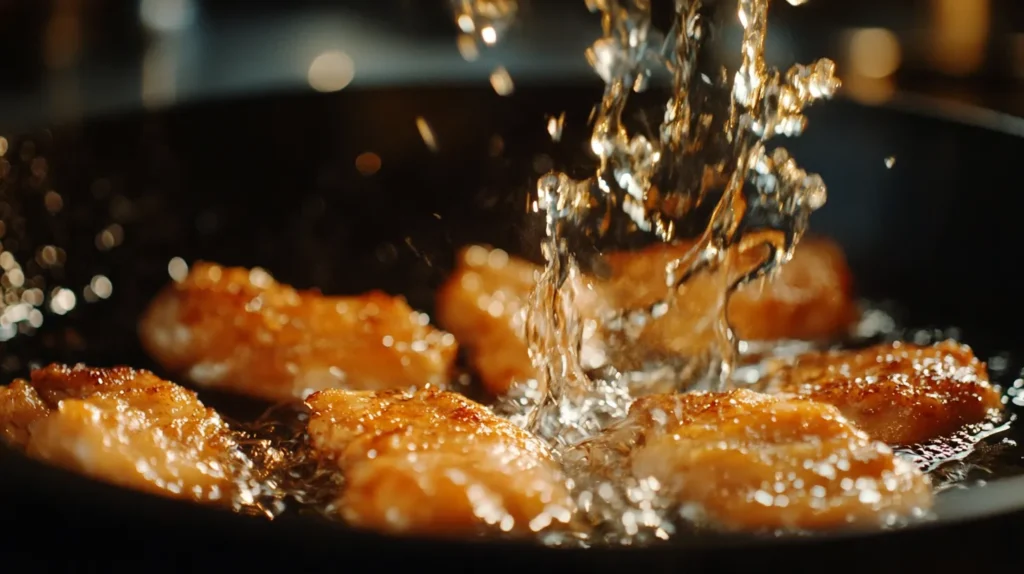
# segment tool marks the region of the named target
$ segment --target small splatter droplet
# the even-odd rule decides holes
[[[188,276],[188,265],[181,257],[173,257],[168,264],[168,272],[170,277],[176,282],[181,282]]]
[[[499,67],[494,70],[490,76],[490,82],[496,93],[502,96],[506,96],[511,95],[514,91],[514,85],[510,75],[504,67]]]
[[[415,119],[417,128],[426,146],[433,152],[438,152],[438,145],[432,129],[425,119],[421,115]]]
[[[558,117],[552,116],[548,118],[547,126],[547,130],[553,142],[557,142],[560,141],[564,125],[565,113],[563,112]]]

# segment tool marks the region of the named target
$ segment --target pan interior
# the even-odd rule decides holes
[[[150,299],[168,280],[168,267],[176,258],[263,267],[285,282],[338,295],[377,289],[406,296],[412,306],[431,312],[434,292],[450,271],[458,247],[482,242],[533,258],[540,229],[524,214],[525,194],[542,171],[586,165],[587,151],[568,142],[584,142],[589,108],[599,87],[518,88],[514,97],[502,98],[483,88],[348,90],[329,95],[288,94],[200,104],[154,112],[91,119],[80,124],[43,127],[24,134],[7,134],[9,171],[3,190],[4,249],[14,255],[48,295],[67,289],[63,307],[49,305],[38,328],[7,334],[0,367],[5,382],[44,362],[85,362],[97,366],[128,365],[161,371],[139,348],[135,322]],[[846,250],[860,295],[891,310],[902,323],[914,328],[950,329],[987,359],[998,383],[1011,386],[1018,375],[1024,335],[1017,327],[1024,317],[1011,277],[1022,255],[1009,248],[1024,198],[1005,189],[1024,144],[1020,138],[922,116],[838,102],[811,112],[812,129],[787,145],[809,170],[821,173],[830,187],[829,203],[812,218],[811,231],[835,238]],[[942,494],[937,512],[941,522],[1024,509],[1022,451],[1011,449],[995,464],[974,471],[989,484]],[[201,392],[203,400],[237,418],[250,418],[264,407],[253,401]],[[562,144],[551,143],[543,118],[567,112]],[[357,157],[371,152],[380,159],[378,171],[360,170]],[[424,144],[416,119],[427,121],[436,139],[436,150]],[[1017,427],[992,439],[993,444],[1024,440]]]

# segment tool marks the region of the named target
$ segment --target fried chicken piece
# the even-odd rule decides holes
[[[852,297],[851,276],[841,249],[829,240],[808,238],[798,245],[791,260],[783,266],[774,280],[748,283],[737,290],[729,300],[727,311],[729,320],[737,337],[746,341],[807,340],[828,339],[845,334],[857,318],[858,312]],[[649,323],[634,344],[622,350],[635,357],[638,350],[689,357],[700,355],[708,349],[714,340],[717,303],[726,286],[722,272],[699,273],[689,280],[665,315]],[[604,305],[611,310],[646,308],[666,298],[669,292],[665,270],[667,264],[684,256],[692,246],[688,241],[671,245],[659,244],[637,252],[611,253],[604,258],[611,271],[609,280],[600,284]],[[732,253],[731,276],[738,276],[756,267],[767,255],[761,248]]]
[[[861,350],[806,353],[797,357],[790,364],[780,361],[769,367],[769,391],[792,394],[834,405],[849,419],[874,438],[896,445],[909,445],[953,433],[965,425],[982,421],[1002,408],[1000,392],[989,383],[986,365],[976,358],[969,347],[950,340],[929,346],[921,346],[900,342],[878,345]]]
[[[538,266],[527,261],[509,256],[505,251],[478,246],[471,246],[459,252],[457,268],[438,292],[436,312],[438,323],[453,334],[466,351],[470,364],[488,390],[497,395],[504,394],[515,384],[535,379],[536,374],[530,359],[524,336],[524,311],[540,270]]]
[[[388,532],[454,535],[470,533],[488,527],[512,533],[528,533],[569,521],[571,504],[561,473],[542,444],[535,437],[461,395],[432,389],[413,391],[348,391],[331,389],[313,394],[306,402],[312,412],[307,426],[311,446],[317,457],[338,466],[346,484],[338,502],[341,515],[355,525]]]
[[[898,518],[916,515],[932,506],[931,482],[913,464],[900,458],[884,443],[873,440],[846,420],[834,406],[810,401],[775,397],[743,389],[722,393],[697,392],[672,395],[652,395],[638,399],[631,407],[629,419],[642,429],[642,437],[631,457],[632,471],[637,478],[655,477],[666,495],[681,504],[683,515],[734,530],[811,530],[887,524]]]
[[[144,348],[168,370],[186,373],[189,380],[197,384],[274,401],[288,401],[326,388],[381,389],[447,384],[456,355],[455,338],[430,326],[428,315],[412,310],[403,298],[376,292],[350,297],[329,297],[313,291],[299,291],[277,282],[263,269],[225,268],[211,263],[198,263],[183,281],[169,285],[155,298],[140,323],[140,333]]]
[[[671,245],[660,245],[637,251],[607,254],[608,279],[590,279],[577,300],[583,317],[594,325],[584,343],[584,352],[607,353],[618,367],[634,367],[649,354],[691,357],[701,354],[713,344],[716,301],[723,283],[717,274],[698,274],[666,315],[650,323],[635,342],[618,350],[621,340],[605,348],[604,318],[611,312],[648,307],[668,295],[664,266],[673,259],[683,256],[692,244],[682,243]],[[536,377],[522,337],[523,310],[540,270],[538,266],[510,256],[501,250],[472,246],[460,253],[456,270],[438,294],[438,320],[470,353],[470,360],[486,388],[493,394],[504,394],[514,385]],[[731,297],[727,313],[738,336],[744,340],[825,339],[844,334],[858,315],[852,296],[850,274],[840,249],[832,242],[807,238],[799,244],[791,261],[784,266],[775,280],[744,285]],[[764,254],[753,251],[742,254],[737,264],[751,266]]]
[[[148,371],[119,367],[105,369],[77,366],[51,365],[32,372],[30,381],[18,380],[0,389],[0,434],[7,443],[34,458],[120,486],[181,499],[205,502],[230,503],[237,490],[236,481],[247,466],[224,421],[211,409],[204,407],[193,392],[157,377]]]

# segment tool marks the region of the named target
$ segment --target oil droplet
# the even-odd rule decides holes
[[[169,262],[167,267],[169,276],[176,282],[181,282],[185,280],[188,274],[189,268],[187,263],[181,257],[174,257]]]
[[[102,230],[96,237],[95,243],[98,250],[103,251],[107,251],[121,244],[123,240],[123,229],[120,225],[115,223]]]
[[[885,167],[891,169],[894,165],[896,161],[896,160],[895,156],[890,156],[885,159]]]
[[[490,76],[490,82],[496,93],[502,96],[507,96],[513,93],[514,87],[511,77],[504,67],[499,67],[494,70]]]
[[[425,144],[431,151],[436,153],[438,150],[438,145],[433,130],[427,122],[422,116],[418,116],[415,121],[418,130]]]
[[[381,157],[372,152],[365,152],[356,157],[355,162],[356,169],[364,176],[372,176],[380,170],[382,163]]]
[[[317,56],[310,65],[308,72],[308,83],[315,90],[319,92],[334,92],[345,88],[352,80],[354,76],[354,64],[348,55],[340,51],[327,51]]]
[[[514,22],[519,8],[517,0],[451,0],[451,4],[454,11],[454,21],[459,30],[475,44],[478,39],[488,46],[492,46],[499,41]]]
[[[497,33],[494,27],[488,26],[481,30],[481,37],[486,45],[494,45],[497,41]]]
[[[61,195],[51,189],[44,196],[44,204],[48,212],[55,214],[62,210],[64,204]]]
[[[479,56],[479,51],[475,39],[467,33],[459,36],[457,43],[458,50],[465,61],[470,62],[477,60]]]
[[[51,294],[50,308],[56,315],[65,315],[76,307],[76,296],[72,290],[65,288],[56,288]]]
[[[553,142],[557,142],[560,141],[564,124],[565,112],[561,112],[563,113],[556,117],[553,116],[548,118],[547,127],[547,131]]]
[[[106,299],[110,297],[112,293],[112,283],[109,278],[103,275],[95,275],[90,282],[89,287],[94,294],[100,299]]]

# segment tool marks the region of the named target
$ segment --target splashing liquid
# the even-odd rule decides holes
[[[674,240],[681,223],[714,198],[717,202],[693,249],[666,267],[671,296],[647,308],[621,310],[604,323],[631,340],[648,323],[664,315],[685,294],[688,280],[698,274],[724,270],[719,299],[715,302],[717,342],[713,359],[699,377],[681,381],[679,391],[702,383],[720,389],[728,386],[736,360],[738,343],[724,313],[729,295],[744,283],[773,274],[788,260],[806,228],[810,213],[825,203],[826,189],[820,177],[802,170],[782,147],[769,152],[766,143],[776,135],[798,136],[807,124],[803,111],[809,104],[832,95],[839,86],[832,61],[822,60],[808,66],[795,65],[784,74],[767,66],[764,55],[769,0],[739,0],[737,15],[743,28],[742,63],[730,81],[726,69],[708,70],[707,39],[711,36],[714,17],[727,2],[676,0],[674,23],[666,35],[653,28],[651,5],[648,0],[590,0],[587,6],[601,13],[603,34],[586,53],[588,61],[605,83],[604,97],[594,111],[590,146],[599,161],[595,174],[581,182],[554,171],[540,178],[531,210],[546,214],[543,254],[547,262],[524,321],[531,357],[540,374],[540,402],[526,418],[529,428],[555,445],[567,446],[593,436],[610,421],[625,415],[630,399],[622,376],[614,372],[590,378],[580,361],[583,327],[573,299],[581,284],[577,253],[582,239],[594,243],[623,231],[638,230],[666,242]],[[631,93],[645,91],[655,73],[668,71],[672,86],[656,137],[629,133],[622,118]],[[736,268],[737,254],[762,249],[764,257],[754,268]]]
[[[827,189],[819,176],[803,171],[782,147],[768,151],[768,141],[776,136],[798,136],[807,125],[803,110],[815,101],[831,97],[839,85],[832,62],[823,59],[809,66],[795,65],[784,74],[767,66],[764,58],[768,0],[738,0],[736,15],[743,28],[742,63],[733,76],[711,65],[707,45],[717,13],[734,5],[723,0],[676,0],[673,26],[664,34],[653,27],[650,0],[587,0],[587,6],[602,15],[602,34],[585,55],[605,84],[604,96],[593,112],[590,146],[599,162],[592,176],[581,181],[556,171],[540,177],[528,210],[543,215],[545,236],[541,246],[546,263],[524,313],[524,334],[538,379],[517,387],[495,409],[546,441],[561,464],[578,507],[577,530],[542,534],[544,543],[560,545],[642,544],[679,534],[679,512],[662,495],[657,480],[634,478],[627,463],[639,430],[623,420],[632,401],[629,382],[637,376],[586,360],[583,342],[592,326],[583,320],[576,302],[588,288],[580,266],[580,254],[622,234],[640,232],[670,243],[701,207],[712,207],[692,250],[665,268],[670,297],[646,308],[619,310],[601,322],[628,341],[686,296],[687,282],[698,274],[715,272],[722,279],[715,307],[717,341],[711,358],[689,358],[706,369],[688,369],[694,376],[678,379],[675,390],[710,388],[724,390],[744,376],[734,368],[741,345],[733,335],[725,311],[729,296],[742,284],[775,274],[790,258],[807,227],[809,215],[825,203]],[[281,512],[287,499],[331,516],[341,480],[335,468],[324,468],[307,452],[304,431],[306,413],[302,410],[269,413],[246,431],[245,452],[262,471],[250,506],[269,516]],[[494,45],[515,16],[515,2],[453,1],[456,22],[470,41]],[[656,72],[669,74],[672,83],[660,126],[654,135],[630,134],[623,120],[630,94],[645,91]],[[925,470],[934,471],[948,461],[964,459],[981,439],[1004,431],[1008,422],[993,422],[966,429],[953,440],[911,447],[902,452]],[[755,266],[739,267],[739,254],[755,250],[764,255]],[[562,119],[547,119],[554,140],[561,138]],[[950,486],[970,469],[948,467]],[[773,345],[766,357],[799,350]]]
[[[670,297],[646,308],[620,310],[602,322],[627,340],[634,339],[646,324],[666,314],[686,292],[687,282],[697,274],[715,272],[722,280],[717,301],[714,356],[701,358],[708,368],[688,370],[695,375],[679,381],[676,391],[704,386],[724,390],[732,379],[738,345],[725,312],[730,294],[747,282],[774,274],[788,260],[805,230],[811,213],[825,203],[826,187],[819,176],[802,171],[782,147],[769,152],[766,143],[776,135],[798,136],[807,124],[803,109],[819,99],[829,98],[839,86],[832,61],[822,60],[808,66],[796,65],[783,74],[764,63],[769,0],[739,0],[736,13],[743,28],[742,63],[730,80],[725,68],[711,69],[708,43],[716,14],[729,3],[708,0],[676,0],[672,27],[664,35],[653,26],[650,0],[587,0],[588,8],[601,14],[603,35],[587,50],[586,59],[605,83],[604,96],[593,112],[590,147],[599,161],[594,175],[579,181],[554,171],[540,178],[529,210],[545,215],[545,236],[541,248],[547,264],[532,295],[524,321],[530,357],[540,377],[528,397],[513,397],[501,406],[553,447],[572,479],[580,511],[595,528],[591,539],[631,544],[670,536],[674,522],[659,501],[658,484],[629,477],[622,459],[631,444],[629,428],[596,437],[604,429],[627,414],[631,399],[626,377],[607,366],[600,373],[588,372],[581,360],[584,325],[574,301],[584,287],[579,264],[580,246],[634,230],[667,243],[675,239],[682,223],[711,201],[716,203],[694,247],[665,268]],[[623,119],[631,93],[646,91],[655,73],[668,72],[672,83],[659,129],[651,137],[629,132]],[[734,266],[738,254],[762,249],[762,261],[751,269]]]

